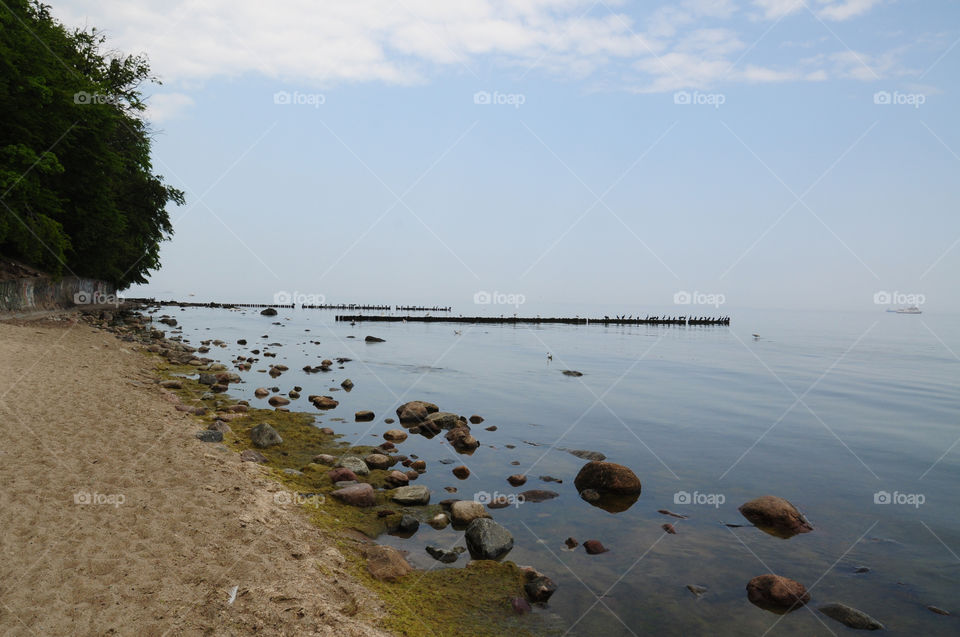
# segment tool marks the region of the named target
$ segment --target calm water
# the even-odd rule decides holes
[[[258,404],[252,393],[257,386],[304,387],[303,395],[325,393],[348,376],[356,384],[352,393],[336,392],[340,407],[317,418],[358,443],[377,444],[397,404],[417,398],[437,403],[443,410],[486,418],[474,431],[482,446],[471,456],[458,456],[440,435],[431,441],[415,436],[399,447],[428,461],[428,471],[418,482],[434,490],[434,500],[542,488],[559,492],[555,500],[495,511],[493,516],[513,533],[516,544],[508,559],[538,567],[560,585],[549,606],[579,635],[609,634],[828,635],[850,630],[815,611],[820,604],[839,600],[873,615],[895,635],[960,634],[960,618],[939,616],[925,609],[930,604],[960,613],[956,590],[960,579],[960,400],[960,317],[927,313],[915,316],[870,312],[845,314],[732,311],[732,327],[511,327],[438,324],[335,324],[332,311],[284,310],[274,319],[255,311],[162,308],[180,321],[187,342],[219,337],[232,345],[206,354],[227,363],[237,354],[273,341],[277,359],[264,359],[230,392]],[[628,511],[612,515],[579,499],[572,481],[583,461],[562,450],[568,448],[596,450],[633,469],[643,482],[643,494]],[[751,528],[726,528],[722,523],[745,523],[736,507],[765,493],[783,496],[803,511],[817,530],[785,541]],[[746,600],[746,581],[770,571],[801,581],[811,590],[811,605],[783,617],[756,608]],[[410,551],[410,561],[423,568],[443,568],[423,551],[424,545],[462,546],[462,533],[423,526],[411,539],[380,538]],[[565,538],[598,539],[612,550],[598,557],[564,549]],[[307,376],[299,368],[339,355],[354,359],[344,369]],[[874,503],[879,491],[923,497],[922,505]],[[377,412],[374,423],[330,422],[362,408]],[[471,468],[471,478],[458,481],[440,460],[450,458]],[[712,497],[720,505],[675,503],[678,491]],[[284,362],[292,369],[275,381],[255,369]],[[527,485],[513,490],[504,479],[514,473],[528,473]],[[699,600],[684,587],[689,583],[709,588]],[[675,521],[656,512],[664,508],[691,516]],[[665,536],[660,526],[674,521],[679,534]],[[385,343],[364,344],[368,333],[387,339]],[[540,482],[541,474],[561,478],[562,484]],[[580,370],[582,378],[562,376],[562,369]],[[315,411],[304,398],[290,406]],[[448,484],[460,489],[456,497],[442,491]],[[232,344],[240,337],[250,341],[246,349]],[[590,316],[621,312],[603,307]]]

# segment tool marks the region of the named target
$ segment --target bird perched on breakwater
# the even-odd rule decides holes
[[[547,359],[551,361],[553,360],[552,354],[548,352],[547,355]]]

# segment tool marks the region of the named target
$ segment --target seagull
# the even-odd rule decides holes
[[[462,330],[454,330],[455,335],[462,335]]]
[[[760,337],[760,335],[755,333],[752,335],[755,340],[758,340]]]
[[[551,361],[553,360],[552,354],[551,353],[547,353],[547,359]]]

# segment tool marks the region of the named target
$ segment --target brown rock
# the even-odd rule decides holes
[[[408,437],[407,432],[399,429],[391,429],[383,434],[384,439],[397,443],[405,441]]]
[[[262,388],[257,388],[254,392],[255,397],[259,398],[263,398],[267,397],[270,393],[268,389],[261,387]]]
[[[455,467],[452,471],[453,475],[462,480],[468,478],[470,474],[470,471],[468,467],[461,465],[462,466]]]
[[[400,552],[389,546],[374,546],[366,552],[368,572],[376,579],[387,581],[395,581],[412,572],[413,569]]]
[[[639,494],[641,490],[641,483],[635,474],[627,467],[614,463],[599,461],[592,461],[584,465],[576,476],[574,484],[578,491],[581,492],[586,489],[593,489],[600,493],[607,493],[619,495],[626,495]]]
[[[365,457],[364,460],[371,469],[386,469],[394,465],[396,461],[387,455],[374,453]]]
[[[526,476],[522,474],[514,474],[507,478],[508,483],[515,487],[521,486],[525,484],[527,480]]]
[[[246,461],[262,463],[266,462],[267,458],[261,453],[255,450],[248,449],[241,452],[240,457],[242,461]]]
[[[374,489],[370,484],[364,483],[358,483],[333,491],[331,495],[346,504],[359,507],[367,507],[376,505]]]
[[[363,422],[372,421],[375,417],[374,412],[367,410],[363,410],[355,412],[355,422]]]
[[[609,551],[602,543],[597,540],[588,540],[583,543],[583,545],[587,553],[591,555],[601,554]]]
[[[359,479],[354,472],[347,468],[343,467],[339,467],[328,472],[328,476],[332,482],[356,481]]]
[[[785,577],[772,574],[764,574],[751,579],[746,586],[749,601],[759,607],[780,614],[792,611],[810,601],[810,596],[805,587],[800,583]]]
[[[469,418],[470,423],[473,424],[479,424],[483,422],[484,420],[481,416],[477,415],[471,415]]]
[[[786,539],[798,534],[810,532],[813,528],[802,514],[789,501],[775,496],[767,495],[752,500],[740,506],[739,510],[744,517],[760,529],[772,535]]]
[[[288,405],[291,401],[287,398],[279,395],[275,395],[270,397],[268,403],[273,406],[283,406]]]

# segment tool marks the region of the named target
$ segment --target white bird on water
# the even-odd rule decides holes
[[[755,333],[752,335],[755,340],[758,340],[760,337],[760,335]]]
[[[462,330],[454,330],[455,335],[462,335]]]

